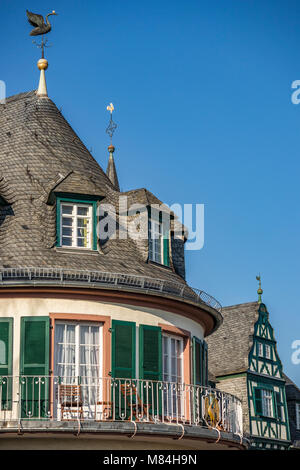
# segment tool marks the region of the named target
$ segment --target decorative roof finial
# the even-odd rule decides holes
[[[261,295],[263,294],[263,291],[261,287],[261,278],[260,273],[256,278],[259,282],[259,287],[257,291],[258,295],[258,302],[259,304],[262,303]]]
[[[40,44],[34,41],[32,42],[41,49],[41,58],[38,62],[37,65],[40,71],[40,77],[39,86],[37,92],[37,96],[48,97],[45,76],[45,71],[48,67],[48,61],[44,57],[44,48],[50,46],[47,46],[47,40],[48,39],[44,40],[44,35],[50,32],[52,27],[48,19],[49,15],[58,15],[54,10],[46,16],[46,22],[42,15],[37,14],[30,12],[27,9],[26,12],[29,23],[35,28],[30,32],[30,36],[37,36],[42,35],[42,39]]]
[[[111,116],[110,117],[110,121],[108,126],[106,130],[106,133],[109,134],[111,142],[111,147],[112,145],[112,138],[115,131],[117,127],[117,124],[113,121],[112,116],[112,114],[114,110],[114,106],[111,102],[110,105],[107,106],[107,110],[109,111]]]
[[[114,106],[111,102],[107,107],[107,109],[110,113],[110,121],[105,133],[109,134],[110,138],[110,144],[108,147],[109,155],[109,159],[106,173],[112,183],[117,191],[120,191],[119,183],[116,169],[114,161],[113,154],[115,150],[115,148],[112,144],[112,139],[114,132],[117,128],[117,124],[113,121],[112,116],[112,114],[114,110]]]

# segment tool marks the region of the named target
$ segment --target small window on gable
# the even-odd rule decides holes
[[[58,198],[57,203],[57,234],[58,246],[62,247],[88,249],[96,249],[96,230],[95,226],[96,210],[96,202],[76,201]]]
[[[263,344],[259,342],[257,344],[257,352],[258,356],[263,357]]]
[[[270,345],[265,345],[265,357],[268,359],[272,358],[271,357],[271,350]]]

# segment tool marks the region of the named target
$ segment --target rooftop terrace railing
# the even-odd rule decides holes
[[[139,379],[124,379],[92,377],[29,376],[0,376],[0,429],[6,426],[9,421],[35,421],[35,428],[45,427],[42,422],[46,421],[115,422],[123,422],[130,421],[154,424],[180,424],[188,426],[199,426],[216,429],[221,432],[228,432],[242,436],[242,408],[241,401],[236,397],[212,388],[180,383]]]
[[[133,289],[141,290],[147,293],[153,293],[171,296],[196,303],[200,305],[206,305],[221,313],[222,309],[221,305],[215,298],[203,291],[198,289],[192,288],[186,284],[168,280],[159,279],[131,274],[113,273],[98,271],[79,270],[59,268],[29,267],[21,267],[17,268],[4,268],[0,269],[0,285],[32,284],[37,285],[43,284],[76,285],[80,284],[90,287],[102,287],[128,290]]]

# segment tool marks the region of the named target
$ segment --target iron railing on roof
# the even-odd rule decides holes
[[[91,287],[102,287],[122,289],[140,289],[148,293],[158,293],[168,295],[199,304],[206,305],[221,313],[222,309],[221,304],[213,297],[204,291],[190,287],[186,284],[168,280],[159,279],[131,274],[114,273],[98,271],[80,270],[60,268],[30,267],[20,267],[16,268],[4,268],[0,269],[0,285],[29,284],[47,284],[52,283],[64,285],[81,284],[89,285]]]

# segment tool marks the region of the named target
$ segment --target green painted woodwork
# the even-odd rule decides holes
[[[147,379],[151,380],[158,381],[162,380],[162,332],[160,327],[145,325],[140,325],[139,330],[139,373],[141,379]]]
[[[163,241],[163,264],[166,266],[170,266],[169,251],[169,238],[164,238]]]
[[[258,311],[259,317],[254,327],[253,344],[249,356],[249,369],[254,372],[272,377],[282,378],[282,364],[278,355],[273,329],[269,322],[267,310],[265,304],[260,304]],[[261,344],[263,353],[261,356],[259,353],[259,344]],[[267,357],[267,346],[270,352],[270,357]]]
[[[21,384],[21,410],[23,418],[29,417],[44,418],[48,416],[49,408],[49,336],[50,326],[49,317],[22,317],[21,322],[20,366]]]
[[[192,369],[193,373],[193,383],[196,385],[208,386],[208,353],[207,346],[206,342],[199,339],[193,336],[192,343],[192,349],[193,365]]]
[[[250,426],[250,433],[254,441],[254,447],[262,438],[264,443],[268,442],[272,445],[279,441],[288,443],[290,439],[289,425],[286,400],[284,380],[283,381],[282,364],[278,354],[274,335],[274,331],[269,321],[269,315],[265,304],[261,303],[258,307],[258,319],[254,326],[253,341],[249,356],[249,367],[247,375],[248,399]],[[273,417],[263,416],[263,412],[261,394],[263,389],[272,391]],[[262,355],[259,354],[259,344],[262,344]],[[267,347],[269,347],[269,357],[267,357]]]
[[[13,336],[13,318],[0,318],[0,399],[1,397],[0,408],[3,410],[12,410],[12,376]]]
[[[61,202],[80,204],[87,204],[92,205],[92,238],[92,249],[97,251],[97,202],[100,198],[96,197],[85,195],[70,194],[68,198],[67,195],[63,193],[56,193],[56,240],[57,242],[56,244],[59,248],[61,245]]]
[[[133,322],[122,321],[116,320],[112,320],[112,378],[135,378],[136,342],[136,324]]]
[[[145,383],[141,384],[139,391],[140,397],[142,397],[144,403],[150,403],[149,413],[153,414],[157,414],[161,415],[162,406],[161,393],[161,386],[158,382],[162,380],[162,331],[160,327],[145,325],[139,325],[139,375],[140,379],[155,381],[152,384],[152,389],[145,387]]]
[[[132,322],[112,320],[112,326],[111,330],[112,334],[112,369],[111,374],[113,379],[126,379],[124,380],[111,381],[114,385],[112,388],[112,400],[115,404],[115,419],[123,419],[121,418],[131,419],[130,412],[130,402],[133,398],[133,395],[126,397],[119,387],[128,385],[135,382],[127,379],[135,379],[136,345],[136,324]]]

